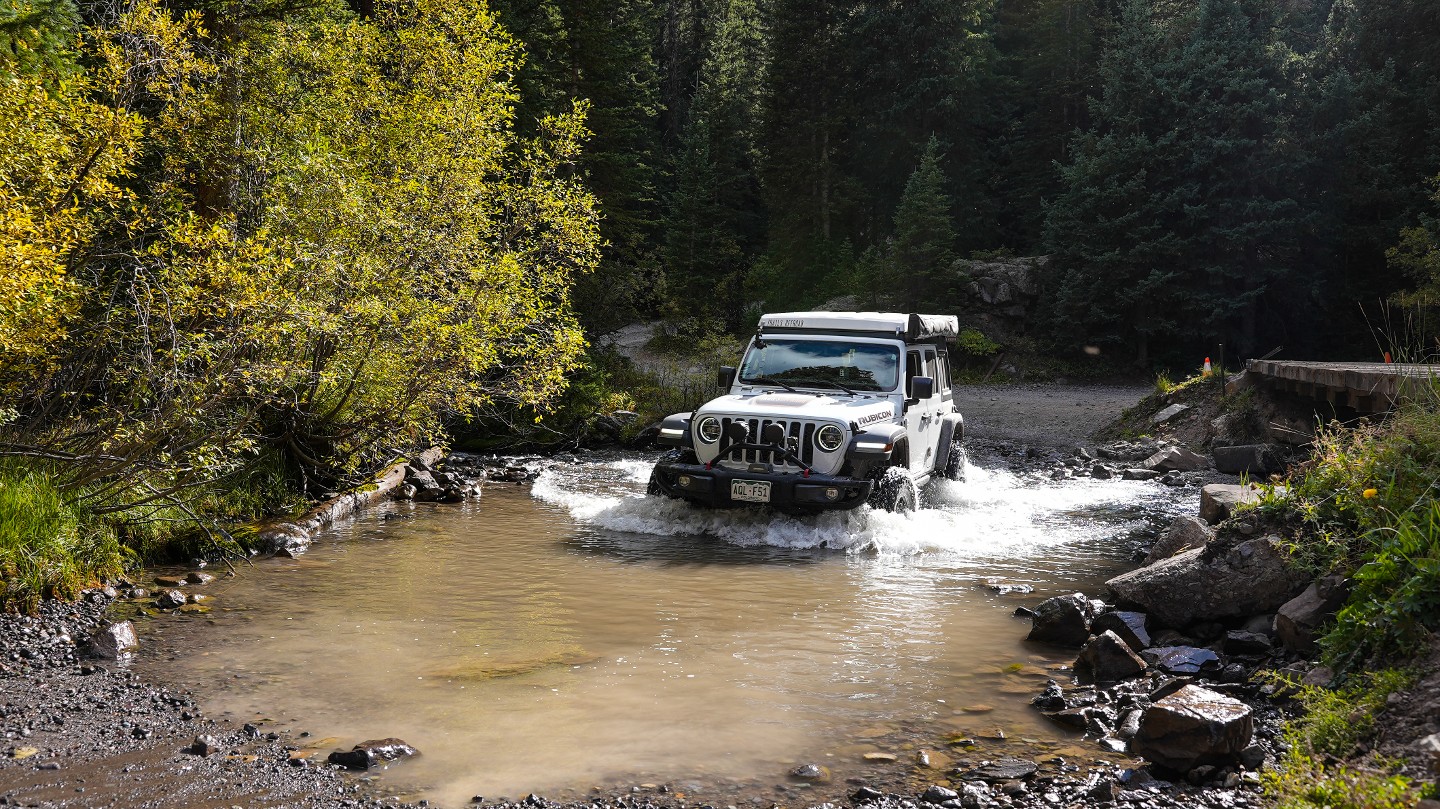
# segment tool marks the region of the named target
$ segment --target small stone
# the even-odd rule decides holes
[[[86,648],[88,653],[96,657],[112,660],[118,660],[128,657],[138,649],[138,640],[131,622],[125,621],[109,625],[90,638]]]
[[[1147,630],[1147,617],[1144,613],[1129,611],[1112,611],[1098,616],[1091,624],[1091,631],[1096,634],[1106,631],[1113,631],[1132,650],[1138,651],[1151,645],[1151,637]]]
[[[1115,632],[1107,630],[1092,637],[1081,652],[1075,663],[1076,671],[1088,672],[1096,682],[1105,683],[1117,682],[1145,671],[1146,664]]]
[[[1147,481],[1154,480],[1160,477],[1162,473],[1156,470],[1140,468],[1131,468],[1122,470],[1121,475],[1123,480],[1132,481]]]
[[[349,751],[337,751],[330,754],[327,760],[333,764],[337,764],[350,769],[363,770],[381,766],[387,763],[420,754],[417,750],[398,738],[387,738],[378,740],[367,740],[356,745]]]
[[[1031,777],[1038,769],[1038,765],[1032,761],[1021,759],[1000,759],[962,774],[963,780],[978,780],[993,783],[998,783]]]
[[[898,760],[898,756],[894,754],[881,752],[868,752],[863,755],[864,760],[874,762],[894,762]]]
[[[811,763],[796,767],[789,772],[790,777],[810,783],[828,783],[831,778],[831,771],[822,765]]]
[[[160,592],[155,601],[155,605],[162,609],[170,609],[177,608],[187,603],[187,596],[180,590],[164,590]]]
[[[13,747],[9,752],[9,757],[14,760],[22,760],[37,755],[42,751],[33,747]]]
[[[1098,802],[1113,802],[1117,800],[1121,791],[1120,786],[1114,779],[1103,778],[1086,792],[1086,796]]]
[[[220,748],[220,744],[213,736],[207,735],[201,735],[196,737],[187,750],[193,754],[204,757],[218,752]]]
[[[159,576],[154,578],[154,582],[158,585],[164,588],[174,588],[182,586],[187,583],[185,576]]]
[[[60,770],[61,766],[59,762],[49,761],[50,762],[45,762],[38,765],[37,769],[42,770],[51,771]]]
[[[850,795],[852,802],[859,804],[872,803],[879,800],[883,797],[883,793],[877,790],[867,786],[862,786]]]
[[[945,802],[959,798],[959,792],[939,785],[930,785],[920,797],[923,802],[933,804],[941,804]]]
[[[1177,403],[1170,405],[1156,413],[1152,418],[1152,423],[1157,424],[1163,424],[1191,408],[1187,405]]]
[[[1265,655],[1270,653],[1272,646],[1270,638],[1265,634],[1240,630],[1232,630],[1227,632],[1225,636],[1224,649],[1227,654],[1240,655]]]
[[[1080,592],[1069,595],[1057,596],[1043,601],[1035,609],[1032,619],[1032,628],[1027,639],[1064,645],[1077,646],[1083,645],[1089,636],[1089,623],[1094,616],[1092,604]]]
[[[214,575],[198,571],[194,571],[187,574],[184,579],[185,583],[192,585],[205,585],[215,581]]]

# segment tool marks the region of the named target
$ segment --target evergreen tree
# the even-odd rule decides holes
[[[794,306],[817,290],[823,278],[834,271],[847,249],[845,227],[857,195],[854,179],[846,174],[843,157],[853,125],[853,96],[847,91],[852,77],[846,25],[862,4],[854,0],[774,0],[768,74],[766,79],[763,181],[770,214],[768,296]]]
[[[757,179],[758,152],[756,139],[760,125],[765,37],[755,0],[728,0],[709,44],[692,106],[693,116],[684,133],[675,170],[677,187],[672,196],[666,231],[666,273],[675,303],[708,322],[738,330],[743,315],[745,278],[763,242],[763,206]]]
[[[578,280],[575,299],[581,320],[593,331],[602,332],[634,319],[638,311],[653,309],[662,285],[655,253],[658,238],[660,153],[658,92],[660,77],[654,58],[658,19],[653,0],[543,0],[537,3],[501,0],[495,3],[499,19],[529,46],[520,95],[525,101],[518,113],[524,127],[532,128],[546,115],[563,111],[574,98],[591,102],[587,124],[591,132],[580,166],[588,185],[601,203],[601,231],[607,245],[597,272]]]
[[[1290,194],[1301,157],[1290,152],[1283,82],[1269,50],[1269,27],[1261,4],[1247,0],[1203,0],[1194,10],[1161,28],[1146,2],[1136,0],[1125,8],[1118,33],[1102,64],[1103,94],[1091,111],[1096,125],[1076,142],[1073,160],[1062,171],[1068,187],[1047,212],[1047,238],[1068,267],[1059,296],[1060,310],[1082,327],[1081,337],[1095,341],[1128,333],[1140,363],[1149,362],[1150,341],[1156,337],[1200,351],[1216,340],[1246,354],[1258,348],[1260,317],[1273,286],[1287,276],[1296,254],[1295,233],[1304,213]]]
[[[45,75],[51,82],[73,72],[75,66],[72,47],[79,30],[79,16],[73,0],[0,0],[0,79],[24,75]]]
[[[909,178],[895,214],[895,232],[892,249],[892,267],[897,276],[895,289],[901,292],[900,304],[902,311],[913,311],[949,302],[954,292],[946,287],[955,256],[953,250],[956,239],[951,210],[951,200],[944,190],[945,178],[940,165],[941,143],[933,136],[928,143],[918,166]]]

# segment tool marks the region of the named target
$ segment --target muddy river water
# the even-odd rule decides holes
[[[482,499],[465,505],[392,504],[326,534],[301,559],[265,559],[212,586],[215,608],[210,615],[149,623],[149,676],[194,688],[210,714],[308,732],[321,753],[373,738],[402,737],[423,754],[381,775],[387,787],[445,806],[464,806],[474,795],[572,797],[649,782],[699,794],[773,788],[794,766],[814,762],[832,769],[836,781],[886,763],[865,753],[894,754],[907,761],[929,747],[939,767],[961,737],[982,746],[1027,745],[1101,755],[1034,713],[1027,701],[1073,653],[1025,643],[1028,622],[1012,616],[1016,607],[1056,593],[1090,590],[1127,565],[1143,533],[1196,505],[1191,495],[1152,483],[1088,480],[1055,482],[1009,471],[998,461],[975,460],[966,482],[931,485],[926,508],[911,516],[859,511],[802,520],[748,512],[707,512],[642,495],[650,459],[620,455],[551,465],[532,486],[489,485]]]

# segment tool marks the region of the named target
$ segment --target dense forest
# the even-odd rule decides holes
[[[1433,196],[1440,158],[1440,6],[1419,0],[1379,3],[1321,0],[984,0],[881,2],[846,0],[495,0],[498,17],[528,48],[518,117],[528,122],[580,98],[592,101],[591,138],[580,161],[605,216],[600,226],[608,245],[597,273],[581,281],[580,315],[595,332],[656,312],[691,330],[743,329],[761,308],[799,308],[850,293],[863,305],[948,306],[964,295],[966,257],[1053,254],[1055,270],[1046,281],[1046,335],[1061,351],[1097,344],[1146,368],[1170,351],[1200,352],[1219,341],[1250,357],[1283,344],[1291,356],[1374,356],[1378,305],[1434,276]]]
[[[1102,352],[1114,364],[1149,370],[1222,341],[1243,356],[1284,344],[1290,355],[1373,356],[1381,305],[1423,314],[1440,288],[1440,8],[1428,0],[1358,3],[1351,0],[609,0],[49,0],[0,0],[0,457],[0,473],[64,491],[55,518],[143,512],[156,532],[195,514],[255,513],[285,490],[322,491],[470,419],[534,420],[571,381],[571,405],[600,390],[586,344],[633,320],[662,318],[682,344],[744,332],[762,309],[799,309],[849,295],[856,306],[963,310],[973,259],[1048,254],[1033,336],[1059,355]]]

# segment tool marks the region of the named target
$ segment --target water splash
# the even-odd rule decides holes
[[[629,458],[577,466],[548,466],[532,486],[535,498],[566,509],[577,522],[602,530],[661,536],[673,535],[708,536],[741,546],[769,546],[791,549],[827,548],[859,553],[910,555],[937,553],[979,557],[1011,557],[1089,539],[1114,537],[1139,510],[1173,507],[1174,494],[1153,483],[1086,479],[1055,482],[996,468],[970,464],[965,482],[933,481],[923,491],[924,508],[911,514],[893,514],[865,507],[798,518],[759,508],[711,510],[670,499],[643,495],[652,461]],[[1095,516],[1108,510],[1115,516],[1108,520]]]

